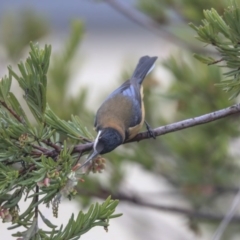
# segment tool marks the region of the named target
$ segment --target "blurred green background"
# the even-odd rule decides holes
[[[94,114],[103,99],[123,81],[130,76],[139,58],[144,54],[159,56],[155,70],[144,82],[145,90],[146,120],[155,127],[218,110],[231,105],[235,102],[228,100],[229,95],[214,85],[223,79],[221,69],[215,66],[206,66],[191,57],[193,52],[208,52],[214,55],[214,50],[194,40],[195,33],[189,28],[188,23],[201,24],[203,9],[215,8],[220,14],[230,1],[176,0],[157,0],[119,1],[132,15],[136,14],[146,22],[148,18],[155,21],[154,27],[148,29],[133,22],[114,9],[107,1],[72,2],[60,1],[43,2],[26,0],[21,2],[0,0],[0,71],[2,76],[6,73],[8,64],[13,65],[26,56],[30,41],[52,44],[53,51],[48,78],[48,101],[53,110],[63,119],[69,119],[71,114],[80,116],[83,123],[95,136],[93,129]],[[239,163],[238,138],[239,132],[238,115],[204,125],[165,135],[158,138],[127,144],[104,156],[107,160],[106,169],[102,174],[89,174],[78,187],[77,207],[86,207],[93,201],[105,198],[109,195],[120,199],[119,212],[125,214],[120,218],[112,221],[108,235],[100,229],[90,231],[86,236],[90,239],[159,239],[179,240],[184,239],[209,239],[220,222],[207,219],[198,219],[194,213],[203,212],[224,216],[238,187],[239,175]],[[153,203],[160,206],[172,206],[182,209],[192,209],[192,217],[160,211],[151,206],[145,207],[143,203]],[[226,232],[223,239],[237,239],[239,232],[238,224],[232,224]],[[73,203],[65,201],[63,209]],[[5,227],[1,223],[1,233]],[[17,85],[14,91],[18,93]]]

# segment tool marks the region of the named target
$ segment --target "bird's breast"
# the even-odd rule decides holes
[[[145,114],[143,102],[143,92],[142,87],[138,90],[138,94],[132,95],[125,95],[120,93],[112,96],[105,101],[100,107],[97,112],[95,122],[95,126],[97,131],[104,128],[113,128],[117,130],[122,136],[125,140],[133,138],[140,130],[144,122],[144,118]],[[139,90],[141,91],[139,95]]]

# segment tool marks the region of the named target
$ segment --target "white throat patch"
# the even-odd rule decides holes
[[[101,129],[98,133],[98,134],[94,142],[94,146],[93,147],[95,153],[96,151],[96,145],[101,134],[102,130]]]

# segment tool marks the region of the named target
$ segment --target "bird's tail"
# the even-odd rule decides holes
[[[131,79],[136,79],[136,81],[140,84],[142,83],[146,75],[154,68],[154,64],[157,58],[158,57],[154,57],[145,56],[141,57],[132,76]]]

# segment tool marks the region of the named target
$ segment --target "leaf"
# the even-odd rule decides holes
[[[107,219],[111,218],[111,216],[116,217],[120,216],[122,214],[117,214],[113,215],[112,212],[114,212],[116,207],[118,203],[118,201],[114,200],[110,200],[109,196],[105,201],[105,202],[100,205],[97,203],[91,206],[87,213],[85,214],[80,211],[75,222],[73,213],[66,227],[60,232],[60,230],[55,236],[51,235],[52,239],[52,240],[63,239],[68,239],[70,240],[77,239],[82,235],[88,231],[93,227],[98,226],[108,226]],[[102,210],[106,216],[103,220],[102,214]]]
[[[25,62],[26,63],[21,62],[18,66],[20,72],[23,77],[19,77],[10,67],[9,71],[13,77],[17,80],[20,86],[25,93],[25,99],[33,115],[38,122],[43,122],[44,118],[44,115],[46,107],[46,94],[47,78],[46,74],[49,66],[51,51],[51,46],[45,46],[44,50],[41,50],[38,45],[34,45],[33,43],[30,43],[31,50],[29,54],[30,55]]]
[[[45,119],[46,123],[56,130],[61,132],[69,136],[82,142],[86,142],[83,140],[86,139],[91,135],[89,133],[83,125],[83,124],[80,123],[80,119],[78,117],[74,117],[72,116],[73,121],[68,121],[62,120],[51,110],[49,106],[47,106],[45,115]]]
[[[240,47],[239,43],[240,37],[240,8],[237,1],[232,1],[231,6],[225,9],[224,15],[221,17],[215,9],[207,10],[203,11],[205,19],[202,20],[202,25],[196,26],[191,22],[190,27],[194,29],[198,35],[197,38],[199,40],[213,45],[221,56],[221,60],[216,61],[212,58],[208,56],[203,56],[195,54],[194,57],[203,63],[210,65],[222,61],[227,64],[222,67],[225,67],[232,69],[225,75],[230,76],[230,72],[234,74],[234,72],[239,72],[240,58],[239,51],[240,53]],[[240,86],[238,82],[237,78],[232,78],[231,84],[229,80],[228,86],[224,83],[219,85],[224,91],[232,93],[230,99],[236,98],[240,92]]]
[[[53,229],[57,227],[56,225],[52,224],[49,220],[45,218],[41,212],[40,210],[39,213],[43,221],[47,226],[48,227]]]

